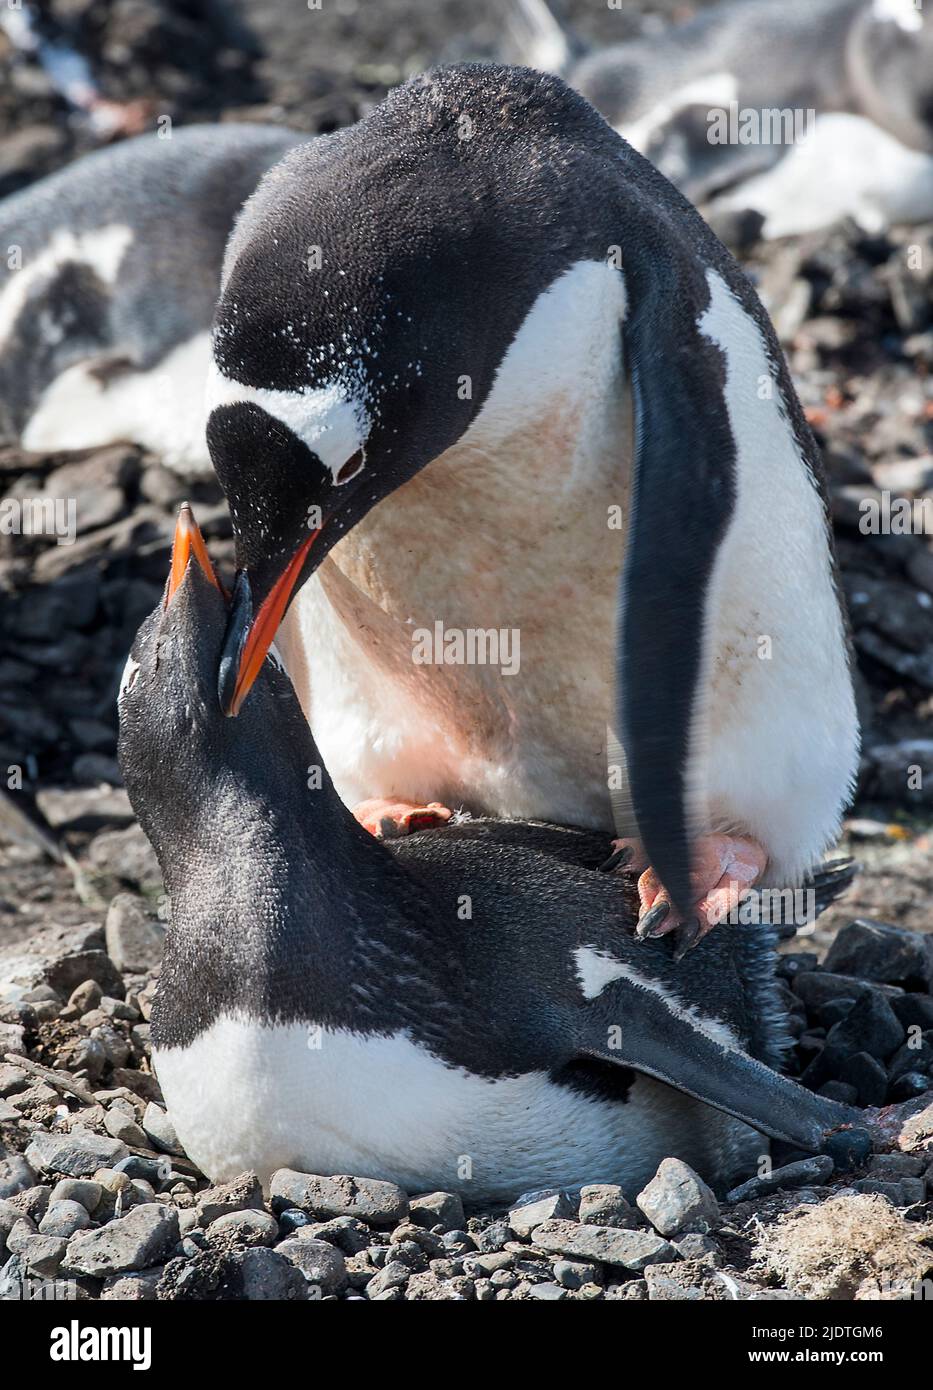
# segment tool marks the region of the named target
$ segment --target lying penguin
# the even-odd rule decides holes
[[[678,1154],[719,1187],[753,1165],[766,1146],[756,1130],[810,1149],[856,1113],[805,1090],[774,1071],[782,1046],[781,1013],[772,981],[773,941],[767,929],[724,925],[678,966],[666,942],[637,943],[623,928],[635,920],[631,883],[595,871],[609,844],[604,834],[537,823],[478,820],[380,844],[341,804],[285,672],[267,659],[237,719],[225,718],[216,695],[228,608],[192,517],[182,509],[166,596],[138,633],[119,693],[121,765],[132,804],[158,855],[173,908],[152,1018],[153,1059],[169,1111],[187,1153],[213,1181],[251,1169],[265,1180],[279,1167],[380,1176],[413,1191],[443,1187],[479,1202],[505,1201],[532,1187],[605,1180],[636,1193],[665,1155]]]
[[[621,849],[638,854],[643,929],[697,938],[753,884],[795,886],[835,840],[857,765],[858,728],[819,457],[767,316],[736,264],[685,199],[560,80],[519,68],[456,66],[411,80],[357,125],[293,150],[248,201],[229,243],[214,330],[207,442],[233,517],[240,574],[221,672],[225,708],[238,708],[295,594],[277,642],[340,794],[372,822],[451,811],[617,829]]]
[[[933,21],[916,0],[740,0],[705,8],[684,24],[584,54],[544,0],[513,0],[508,19],[523,62],[561,74],[694,202],[706,203],[713,226],[737,225],[736,214],[753,212],[767,238],[816,230],[849,215],[874,234],[894,222],[918,222],[933,216]]]
[[[223,249],[238,210],[264,173],[305,136],[260,125],[195,126],[143,136],[89,155],[0,202],[0,437],[20,438],[27,449],[41,451],[90,447],[128,439],[155,450],[167,465],[192,472],[210,468],[205,442],[204,384],[209,360],[209,329],[218,291]]]

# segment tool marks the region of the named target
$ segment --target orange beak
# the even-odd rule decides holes
[[[180,509],[174,534],[170,575],[163,607],[167,608],[184,577],[192,553],[206,576],[219,592],[224,593],[214,571],[204,540],[189,504],[184,501]]]
[[[250,626],[240,653],[233,693],[226,707],[227,716],[236,717],[258,675],[284,615],[310,549],[320,532],[320,528],[311,533],[294,554],[263,602]],[[233,605],[236,611],[236,593]]]

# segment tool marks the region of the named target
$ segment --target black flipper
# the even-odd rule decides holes
[[[737,1048],[732,1048],[716,1040],[712,1028],[705,1026],[698,1013],[652,989],[625,979],[612,982],[592,1006],[582,1050],[588,1055],[631,1068],[658,1079],[746,1123],[769,1136],[812,1151],[821,1150],[828,1132],[861,1119],[858,1111],[815,1094]]]
[[[736,450],[724,397],[725,363],[721,350],[698,330],[698,322],[709,302],[709,287],[698,259],[671,249],[672,238],[656,234],[624,264],[628,305],[623,331],[626,365],[631,380],[634,415],[634,462],[628,542],[619,607],[618,729],[625,752],[634,817],[649,861],[677,906],[686,912],[690,907],[687,784],[691,728],[700,683],[706,600],[716,554],[734,509]]]

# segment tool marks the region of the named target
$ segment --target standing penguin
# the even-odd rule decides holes
[[[154,449],[169,466],[195,471],[210,468],[204,438],[204,382],[209,360],[209,329],[219,287],[224,247],[238,209],[266,171],[305,136],[260,125],[195,126],[142,136],[91,154],[0,202],[0,434],[21,438],[26,448],[39,451],[83,448],[128,439]]]
[[[279,647],[340,793],[349,804],[373,798],[566,823],[639,835],[643,929],[697,938],[753,881],[795,885],[836,836],[857,763],[857,722],[819,460],[767,316],[738,267],[686,200],[562,81],[523,69],[465,66],[434,71],[403,86],[359,124],[291,152],[251,197],[230,240],[214,331],[207,442],[233,514],[240,571],[221,675],[221,696],[231,713],[239,707],[292,598],[305,584],[280,633]]]
[[[549,825],[479,820],[378,844],[341,805],[286,675],[267,660],[238,719],[223,717],[216,686],[228,612],[190,511],[181,510],[166,597],[140,629],[120,687],[120,756],[129,796],[160,859],[173,916],[152,1016],[153,1059],[171,1117],[187,1152],[213,1181],[254,1170],[265,1183],[276,1169],[379,1175],[414,1191],[442,1186],[479,1202],[506,1201],[532,1186],[617,1182],[633,1197],[665,1156],[677,1153],[719,1187],[749,1169],[766,1149],[754,1128],[808,1148],[821,1147],[826,1131],[852,1122],[859,1113],[809,1092],[770,1069],[782,1050],[781,1012],[773,982],[773,936],[759,926],[727,925],[680,968],[663,942],[636,943],[619,928],[633,921],[630,885],[594,871],[609,845],[606,835]]]

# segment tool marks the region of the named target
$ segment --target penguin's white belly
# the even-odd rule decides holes
[[[507,1201],[531,1187],[607,1181],[637,1193],[666,1155],[679,1155],[715,1182],[764,1151],[764,1141],[750,1129],[651,1079],[638,1077],[625,1104],[595,1099],[553,1083],[543,1071],[492,1081],[446,1065],[401,1033],[379,1038],[297,1024],[271,1027],[227,1014],[188,1047],[160,1049],[154,1059],[168,1109],[186,1152],[212,1180],[222,1180],[251,1169],[265,1181],[281,1166],[318,1174],[348,1173],[394,1181],[411,1193],[433,1189],[456,1190],[475,1202]]]

